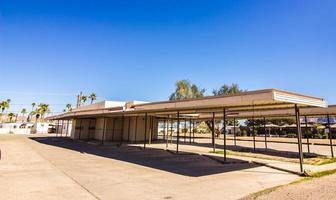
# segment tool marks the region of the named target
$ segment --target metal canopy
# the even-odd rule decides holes
[[[148,114],[149,115],[175,115],[178,110],[181,115],[186,114],[198,114],[202,115],[202,113],[221,113],[224,107],[227,111],[228,118],[231,115],[244,115],[248,116],[248,113],[260,114],[261,117],[263,113],[284,110],[289,110],[296,105],[301,108],[314,107],[327,108],[327,102],[322,98],[313,97],[274,89],[267,89],[265,90],[261,90],[239,93],[240,94],[231,95],[211,96],[193,99],[170,101],[165,101],[132,105],[128,108],[118,107],[87,110],[83,107],[79,110],[66,113],[59,115],[48,117],[49,120],[80,118],[90,118],[102,116],[135,116]],[[289,113],[293,116],[293,110]]]
[[[254,117],[258,118],[265,117],[284,117],[295,116],[293,109],[282,109],[266,110],[246,111],[238,112],[234,112],[228,113],[228,118],[245,119]],[[325,115],[335,116],[336,114],[336,105],[330,105],[329,107],[325,108],[310,107],[306,108],[301,108],[300,111],[300,115],[305,116],[327,116]],[[211,114],[207,113],[199,113],[198,119],[207,119],[211,118]],[[217,117],[219,118],[223,116],[219,113]]]

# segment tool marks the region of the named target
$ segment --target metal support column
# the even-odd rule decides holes
[[[131,117],[129,115],[128,126],[128,132],[127,141],[129,144],[130,140],[130,130],[131,126],[130,128],[131,121]]]
[[[267,149],[268,148],[267,145],[267,135],[266,131],[267,133],[266,128],[266,119],[264,116],[264,124],[263,122],[264,128],[264,136],[265,148]]]
[[[236,146],[236,122],[235,124],[236,120],[234,117],[233,119],[234,131],[233,129],[234,133],[234,146]]]
[[[68,136],[69,128],[69,126],[70,120],[67,120],[67,124],[66,133],[66,138]]]
[[[63,130],[64,120],[62,120],[61,126],[61,130],[60,137],[62,137]]]
[[[106,119],[104,116],[103,121],[103,131],[101,141],[102,144],[104,144],[105,133],[106,129],[105,131],[106,127]]]
[[[166,118],[164,118],[163,123],[163,136],[162,140],[165,141],[166,139]]]
[[[59,120],[57,120],[56,129],[56,138],[58,136],[59,126]]]
[[[215,139],[215,114],[213,111],[212,116],[212,144],[213,152],[217,151],[216,150]]]
[[[135,119],[135,128],[134,132],[135,130],[134,135],[134,141],[136,145],[137,143],[137,132],[138,120],[138,116],[136,116]]]
[[[310,152],[310,147],[309,140],[308,129],[308,125],[307,116],[303,117],[305,118],[305,123],[306,131],[305,129],[307,144],[307,148],[309,154]]]
[[[169,114],[167,119],[165,119],[165,136],[166,134],[165,138],[166,142],[165,140],[166,144],[166,149],[168,149],[169,135],[168,133],[169,129]]]
[[[179,151],[179,143],[180,129],[180,113],[181,112],[177,111],[177,133],[176,148],[176,153],[180,152]]]
[[[153,116],[150,116],[149,125],[149,135],[148,142],[150,146],[152,139],[152,137],[153,133],[152,135],[153,125]]]
[[[80,120],[80,124],[79,137],[78,139],[80,140],[81,139],[81,135],[82,125],[82,120]]]
[[[223,151],[224,157],[224,161],[226,161],[226,151],[227,147],[226,142],[226,110],[227,109],[223,108],[223,130],[224,146],[224,153]]]
[[[144,137],[144,150],[146,148],[146,144],[147,130],[147,112],[145,115],[145,124]]]
[[[252,118],[252,127],[253,141],[253,149],[256,150],[256,146],[255,135],[255,124],[254,115]]]
[[[173,141],[173,126],[174,120],[172,117],[171,121],[170,132],[170,142],[172,145]]]
[[[328,128],[329,132],[328,130],[329,134],[329,139],[330,143],[331,153],[332,159],[334,156],[333,148],[332,135],[332,131],[331,133],[332,129],[331,131],[330,117],[331,116],[327,115]]]
[[[193,133],[193,143],[195,143],[195,121],[193,121],[193,131],[192,129]]]
[[[192,131],[192,126],[191,122],[192,124],[192,120],[190,117],[189,126],[189,143],[191,143],[191,138],[192,136],[191,137]]]
[[[297,131],[298,145],[299,155],[300,167],[300,171],[301,173],[305,172],[303,170],[303,160],[302,143],[302,135],[300,121],[300,112],[298,107],[296,103],[295,105],[295,111],[296,121]]]
[[[115,124],[116,118],[113,118],[112,123],[112,142],[114,142],[115,134]]]
[[[91,121],[93,120],[89,119],[89,123],[88,136],[89,140],[90,139],[91,133]]]
[[[122,116],[121,129],[120,143],[121,145],[124,140],[124,123],[125,119],[124,115]]]
[[[184,124],[184,131],[183,129],[184,135],[184,143],[186,143],[186,139],[187,125],[187,120],[185,117]]]

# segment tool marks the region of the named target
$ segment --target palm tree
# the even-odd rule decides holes
[[[64,109],[65,111],[63,112],[66,112],[69,111],[67,112],[72,111],[72,105],[70,104],[66,104],[66,109]]]
[[[32,107],[31,111],[28,115],[28,117],[27,121],[30,122],[33,115],[35,115],[34,109],[36,105],[36,104],[34,101],[31,105]]]
[[[21,112],[22,114],[22,122],[24,122],[25,116],[26,112],[27,114],[27,109],[26,108],[22,108]]]
[[[11,112],[11,113],[8,114],[8,116],[11,123],[14,116],[15,118],[15,114]]]
[[[32,105],[32,109],[33,111],[36,105],[36,103],[34,102],[30,105]]]
[[[82,95],[80,100],[84,105],[87,100],[87,96],[83,95],[83,97]]]
[[[2,115],[6,109],[9,109],[11,100],[9,99],[6,100],[1,102],[0,104]]]
[[[35,110],[31,111],[28,115],[28,120],[26,121],[31,122],[31,118],[35,115],[37,115],[37,111]]]
[[[48,104],[40,103],[38,106],[37,110],[37,114],[36,116],[38,119],[40,116],[43,122],[44,116],[48,111],[49,113],[49,106]]]
[[[91,105],[97,98],[96,93],[91,93],[89,97],[91,100]]]

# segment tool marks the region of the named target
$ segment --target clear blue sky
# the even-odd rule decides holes
[[[199,1],[195,0],[174,0],[130,1],[126,0],[114,1],[45,1],[32,1],[0,0],[0,66],[1,72],[0,99],[12,98],[13,105],[11,110],[15,111],[23,107],[30,108],[31,102],[45,102],[51,104],[53,111],[60,111],[67,102],[75,103],[75,93],[81,91],[88,93],[95,91],[100,99],[121,100],[141,100],[150,101],[167,99],[174,88],[174,81],[181,79],[187,79],[207,89],[207,94],[224,84],[237,83],[243,88],[251,90],[269,88],[277,88],[326,98],[331,103],[336,103],[335,85],[336,63],[336,1],[332,0],[263,0],[210,0]]]

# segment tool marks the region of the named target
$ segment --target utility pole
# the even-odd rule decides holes
[[[77,94],[77,101],[76,108],[79,108],[81,106],[82,92],[82,90],[79,94],[78,96]]]

